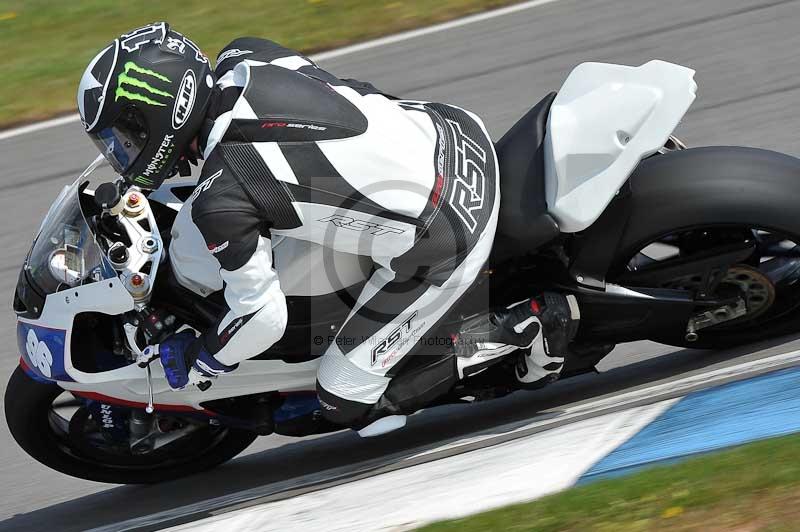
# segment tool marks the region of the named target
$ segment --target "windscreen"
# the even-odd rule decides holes
[[[96,242],[93,234],[81,211],[79,198],[80,190],[80,180],[65,188],[52,205],[35,240],[25,265],[31,280],[42,295],[47,295],[64,289],[115,277],[115,272]]]

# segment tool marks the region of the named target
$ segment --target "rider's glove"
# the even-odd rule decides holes
[[[165,372],[170,387],[175,390],[183,389],[189,384],[194,384],[200,386],[207,386],[211,379],[236,369],[238,365],[228,366],[219,362],[202,347],[202,342],[196,338],[192,332],[184,331],[153,347],[154,354],[158,354]]]
[[[223,374],[231,372],[237,368],[238,364],[230,366],[221,363],[212,355],[207,352],[205,348],[201,348],[197,354],[192,366],[190,377],[190,382],[193,374],[197,373],[198,377],[202,377],[206,381],[210,378],[215,378]]]
[[[170,387],[176,390],[184,388],[189,382],[189,371],[191,362],[187,358],[187,353],[190,345],[197,340],[195,336],[191,331],[185,331],[174,335],[163,342],[150,348],[151,352],[159,356],[168,382]]]

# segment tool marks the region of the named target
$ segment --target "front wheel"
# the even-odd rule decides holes
[[[156,413],[153,419],[144,418],[143,412],[114,410],[108,405],[94,404],[74,398],[55,384],[36,382],[18,367],[12,375],[5,392],[5,413],[10,432],[19,445],[33,458],[50,468],[75,477],[100,482],[126,484],[159,483],[212,468],[235,457],[252,443],[257,436],[252,432],[211,425],[194,420]],[[137,443],[131,431],[138,420],[145,420],[156,434]],[[132,422],[130,416],[134,414],[139,417]],[[150,442],[146,449],[142,446],[145,441]]]

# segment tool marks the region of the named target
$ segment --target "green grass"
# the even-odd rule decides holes
[[[235,37],[248,35],[269,38],[289,47],[309,53],[449,19],[515,2],[511,0],[249,0],[230,2],[186,0],[179,2],[72,0],[4,0],[0,5],[0,127],[47,117],[75,109],[75,91],[83,70],[95,53],[119,34],[152,21],[166,20],[177,30],[189,36],[213,59],[221,48]]]
[[[421,529],[425,532],[546,531],[577,531],[724,530],[750,531],[761,530],[800,530],[800,434],[763,441],[721,452],[702,456],[676,465],[653,468],[627,477],[604,481],[576,488],[535,501],[511,506],[462,519],[432,524]]]

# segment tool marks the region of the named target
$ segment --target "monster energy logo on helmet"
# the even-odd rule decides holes
[[[169,84],[171,84],[171,80],[155,71],[143,68],[131,61],[125,63],[124,69],[119,75],[117,79],[117,87],[115,93],[115,101],[121,98],[144,103],[144,104],[156,106],[167,106],[167,102],[159,101],[159,97],[174,99],[174,96],[168,92],[155,88],[148,82],[148,78],[153,78]],[[141,75],[142,80],[134,74]],[[140,89],[140,91],[133,92],[134,89]]]

